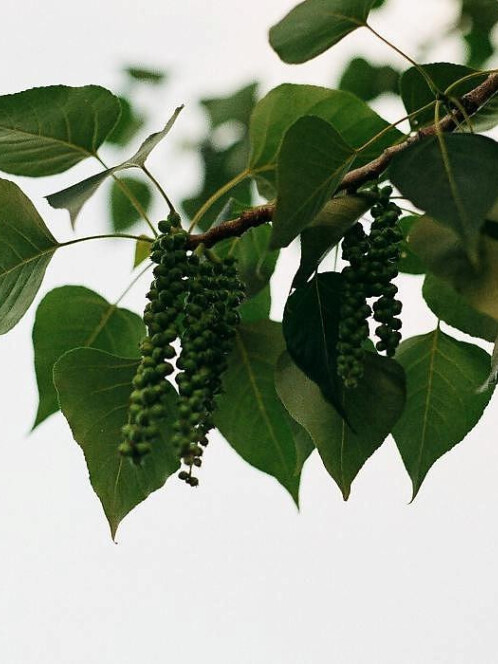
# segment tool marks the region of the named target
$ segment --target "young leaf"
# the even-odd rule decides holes
[[[369,12],[377,0],[305,0],[291,10],[281,21],[270,29],[270,44],[284,62],[291,64],[303,63],[319,55],[337,43],[344,37],[358,28],[365,25]]]
[[[358,387],[353,390],[344,390],[343,400],[350,426],[324,398],[316,384],[308,379],[296,366],[286,352],[282,354],[277,364],[276,377],[277,393],[292,417],[304,427],[311,437],[327,470],[339,487],[346,501],[349,496],[352,482],[365,462],[383,442],[402,413],[405,402],[405,378],[402,368],[393,360],[368,352],[365,356],[365,373]]]
[[[268,186],[275,188],[277,157],[284,136],[291,126],[301,117],[310,115],[321,118],[333,126],[345,142],[353,148],[358,149],[385,130],[383,134],[357,155],[355,166],[360,166],[379,156],[385,149],[402,138],[403,134],[396,129],[391,127],[364,102],[348,92],[308,85],[284,84],[270,91],[256,106],[251,117],[250,132],[251,151],[248,167],[258,182],[262,181]]]
[[[487,137],[473,135],[443,135],[424,139],[396,156],[390,165],[390,178],[401,193],[418,207],[453,230],[468,248],[469,255],[475,263],[479,231],[484,222],[487,213],[498,198],[498,186],[496,180],[496,171],[498,163],[498,143]]]
[[[269,321],[261,321],[251,325],[242,325],[237,335],[235,347],[229,361],[229,366],[224,376],[224,394],[219,398],[215,418],[216,426],[231,445],[248,463],[273,476],[288,490],[297,505],[298,499],[301,467],[296,470],[297,460],[294,422],[282,405],[276,393],[274,383],[274,371],[276,362],[284,347],[280,324]]]
[[[424,280],[423,289],[423,296],[428,306],[437,317],[446,323],[472,336],[494,341],[498,335],[498,321],[490,316],[479,311],[470,305],[467,300],[447,283],[429,273]]]
[[[41,302],[37,310],[33,331],[33,339],[35,366],[39,396],[39,405],[33,428],[59,409],[57,397],[52,375],[55,362],[66,352],[78,347],[88,347],[100,349],[121,357],[139,357],[138,347],[146,332],[142,319],[134,313],[111,304],[99,295],[87,288],[79,286],[64,286],[50,291]]]
[[[168,477],[176,471],[179,466],[178,459],[170,443],[173,422],[176,418],[176,393],[172,385],[169,394],[168,415],[162,426],[161,444],[154,445],[151,453],[145,458],[142,466],[134,466],[120,456],[117,449],[121,439],[121,428],[126,423],[129,397],[132,387],[131,383],[139,361],[121,358],[96,349],[84,348],[70,351],[61,357],[54,366],[54,380],[59,396],[62,411],[69,423],[75,440],[84,452],[92,486],[101,502],[114,539],[119,524],[126,515],[152,492],[162,487]]]
[[[111,207],[111,214],[113,229],[117,232],[125,232],[136,222],[140,219],[140,214],[125,192],[131,192],[132,196],[136,199],[145,212],[149,210],[152,199],[152,193],[148,184],[135,178],[127,177],[123,177],[118,180],[114,180],[112,184],[110,199]]]
[[[332,248],[338,244],[348,229],[367,211],[371,204],[368,199],[358,195],[338,196],[327,202],[321,211],[301,233],[301,261],[292,284],[293,288],[303,286]]]
[[[289,354],[298,367],[314,382],[318,385],[324,396],[335,408],[339,414],[344,415],[344,409],[341,399],[340,383],[337,372],[337,352],[340,300],[342,281],[341,274],[332,272],[318,274],[304,286],[295,290],[286,303],[283,319],[283,332]]]
[[[0,334],[4,334],[14,327],[30,306],[41,284],[47,267],[55,251],[59,245],[46,226],[34,206],[17,185],[9,181],[0,179]]]
[[[62,172],[90,156],[94,156],[118,120],[121,111],[118,99],[110,91],[98,86],[73,87],[61,86],[49,86],[0,97],[0,170],[17,175],[34,176],[45,176]]]
[[[70,216],[72,225],[74,226],[76,219],[83,206],[86,202],[97,190],[104,181],[110,176],[120,171],[135,167],[140,168],[144,166],[146,160],[152,151],[158,144],[169,132],[176,120],[183,107],[183,106],[177,108],[162,130],[152,134],[145,139],[137,151],[130,159],[119,164],[87,178],[65,189],[45,197],[51,206],[57,209],[68,209]]]
[[[396,358],[406,371],[407,381],[407,402],[404,412],[393,430],[393,435],[413,485],[413,498],[416,496],[427,473],[435,461],[461,441],[478,422],[493,392],[478,393],[478,389],[485,381],[489,373],[490,359],[487,353],[474,345],[457,341],[437,329],[431,333],[409,339],[401,344]]]
[[[145,260],[149,257],[151,249],[151,238],[145,235],[141,235],[139,240],[136,241],[135,250],[133,268],[135,268],[139,265]]]
[[[342,179],[354,162],[355,152],[341,137],[333,127],[325,121],[317,117],[306,116],[299,119],[286,133],[279,152],[277,171],[277,202],[272,227],[271,246],[275,248],[287,246],[317,215],[335,192]]]

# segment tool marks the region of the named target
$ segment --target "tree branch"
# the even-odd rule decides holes
[[[424,128],[401,143],[387,148],[378,158],[359,168],[353,170],[346,174],[336,191],[346,190],[353,192],[359,187],[369,181],[378,178],[388,167],[394,156],[427,137],[435,135],[438,131],[445,132],[453,132],[461,123],[465,119],[462,112],[457,109],[440,119],[438,127],[434,124]],[[228,237],[239,236],[250,228],[255,227],[272,220],[275,208],[272,203],[246,211],[236,219],[228,221],[210,229],[204,233],[190,236],[188,246],[192,249],[201,244],[209,247]],[[461,98],[461,103],[468,116],[474,115],[491,97],[498,92],[498,73],[493,73],[488,76],[486,80]]]

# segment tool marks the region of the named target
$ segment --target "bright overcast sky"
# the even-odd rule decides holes
[[[496,663],[498,451],[496,445],[497,418],[490,409],[470,437],[432,469],[414,505],[409,505],[410,483],[391,439],[368,463],[353,486],[351,500],[347,504],[314,455],[303,472],[300,514],[275,480],[247,466],[219,437],[212,441],[199,490],[191,491],[174,479],[126,518],[113,545],[99,502],[89,486],[84,459],[61,415],[55,415],[28,437],[35,410],[36,395],[30,342],[32,311],[13,333],[0,339],[0,366],[4,379],[0,409],[3,427],[0,472],[0,661],[8,664],[346,664],[492,664]],[[0,94],[56,83],[76,85],[96,83],[120,90],[122,65],[141,64],[171,69],[171,85],[142,94],[141,103],[152,106],[157,127],[179,103],[187,104],[168,146],[160,149],[151,166],[176,200],[191,192],[198,166],[194,156],[185,155],[179,146],[200,136],[204,125],[194,101],[203,95],[225,94],[257,77],[265,90],[285,80],[332,85],[347,57],[361,50],[380,62],[400,60],[361,30],[328,54],[300,68],[282,65],[266,43],[267,28],[293,5],[287,0],[216,0],[147,0],[87,0],[83,2],[3,0]],[[113,299],[128,280],[131,246],[105,242],[58,255],[50,266],[43,292],[66,281],[85,284]],[[375,14],[375,26],[415,55],[415,43],[443,34],[456,8],[451,0],[390,0],[386,12]],[[34,182],[18,178],[58,238],[69,237],[67,217],[44,206],[40,196],[92,169],[90,164],[57,178]],[[418,279],[403,281],[409,332],[428,332],[435,323],[416,294]],[[80,229],[95,232],[103,230],[103,198],[97,198],[85,210]],[[431,59],[460,59],[460,44],[446,39],[430,52]],[[290,268],[283,258],[274,290],[286,292]],[[126,305],[141,311],[145,284],[130,296]],[[399,110],[387,102],[380,105],[387,116],[394,119]]]

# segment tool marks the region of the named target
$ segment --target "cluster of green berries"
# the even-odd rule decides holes
[[[144,319],[148,333],[140,346],[141,360],[133,381],[133,390],[130,399],[128,423],[122,428],[123,442],[119,448],[121,454],[139,464],[161,436],[161,420],[165,419],[168,385],[167,377],[177,371],[175,378],[178,387],[178,419],[173,424],[174,434],[171,442],[188,469],[180,471],[179,477],[192,486],[197,486],[199,480],[192,475],[192,468],[201,466],[202,449],[207,443],[207,433],[213,427],[212,418],[216,396],[221,390],[221,375],[226,367],[226,356],[230,352],[239,316],[236,310],[243,297],[243,288],[237,277],[234,258],[219,261],[210,253],[199,256],[187,249],[188,235],[181,227],[178,215],[173,214],[159,224],[160,235],[153,244],[150,257],[155,264],[153,281],[147,296],[149,301],[145,308]]]
[[[213,427],[212,415],[215,408],[215,399],[222,389],[222,375],[227,365],[227,357],[232,348],[235,331],[240,319],[237,309],[244,296],[243,287],[237,276],[235,261],[231,256],[220,262],[215,262],[208,259],[201,262],[195,275],[190,281],[185,307],[184,330],[181,341],[181,352],[176,365],[180,371],[175,378],[179,390],[178,420],[174,425],[175,432],[172,441],[186,467],[178,476],[194,487],[199,482],[192,474],[193,467],[201,467],[203,447],[207,445],[207,434]]]
[[[342,245],[342,258],[349,263],[342,271],[343,281],[340,315],[337,365],[338,373],[346,387],[355,388],[363,374],[364,342],[369,338],[369,327],[368,320],[373,313],[373,319],[382,324],[375,329],[379,340],[376,346],[377,350],[386,352],[388,356],[393,356],[401,338],[400,330],[401,322],[397,316],[401,311],[401,302],[395,299],[397,288],[391,281],[398,275],[397,263],[399,259],[402,234],[397,225],[401,210],[390,199],[392,187],[385,187],[375,191],[377,200],[371,210],[373,221],[369,236],[365,232],[362,225],[359,221],[345,234]],[[370,298],[377,298],[372,307],[366,302]]]

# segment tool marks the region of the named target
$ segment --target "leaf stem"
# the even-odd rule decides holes
[[[151,242],[155,241],[153,239],[142,236],[137,236],[129,234],[104,234],[100,235],[86,236],[82,238],[78,238],[65,242],[59,243],[58,247],[63,247],[72,245],[87,241],[94,240],[106,239],[115,238],[120,238],[131,239],[137,241]]]
[[[158,233],[143,207],[133,193],[122,180],[113,173],[112,172],[111,176],[123,193],[128,199],[139,213],[149,227],[154,236],[157,237]],[[105,169],[109,168],[97,153],[95,157]]]
[[[152,174],[146,166],[142,164],[141,168],[144,173],[151,181],[155,186],[165,201],[169,209],[170,213],[175,213],[176,211],[171,201],[167,195],[165,191],[158,181]]]
[[[229,191],[246,178],[250,173],[249,169],[245,169],[215,192],[208,198],[206,202],[202,205],[194,216],[189,227],[189,233],[193,230],[200,220],[213,204],[226,193]]]
[[[393,43],[379,33],[369,24],[365,22],[365,27],[375,36],[385,44],[414,66],[424,79],[432,92],[436,97],[440,95],[441,91],[437,87],[433,80],[420,64],[399,48]]]
[[[152,263],[147,264],[133,279],[128,285],[118,298],[114,303],[114,307],[118,305],[128,293],[131,289],[148,270],[152,267]]]

